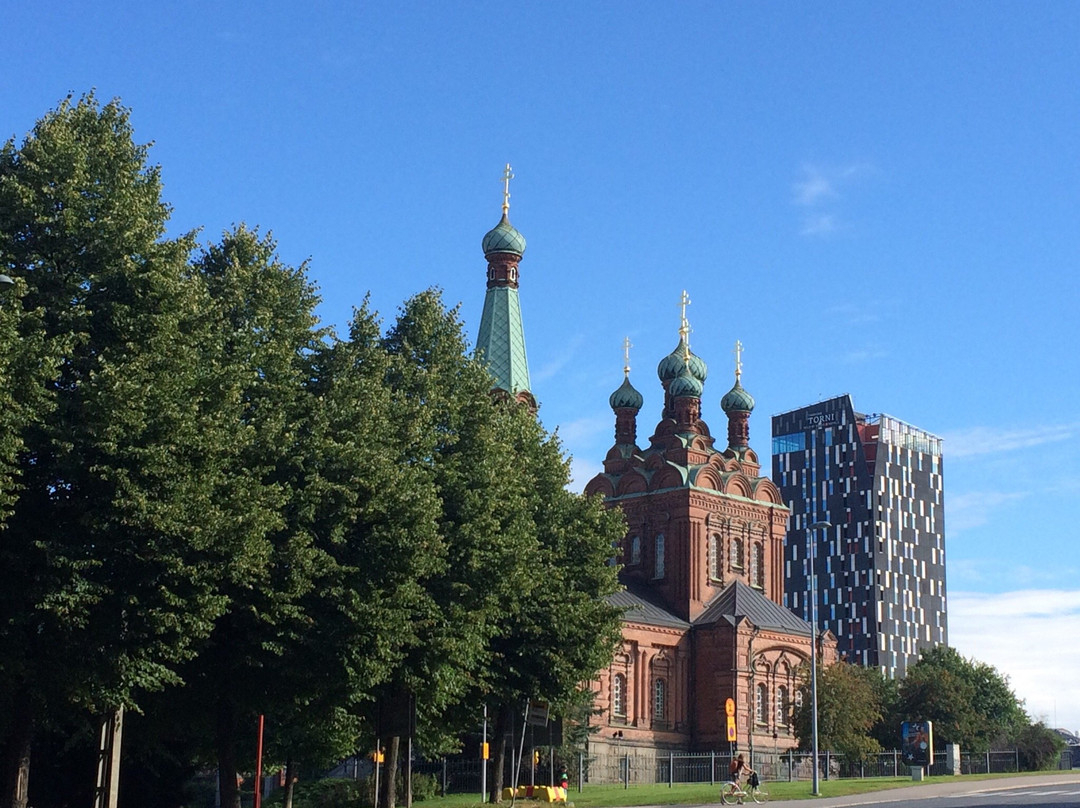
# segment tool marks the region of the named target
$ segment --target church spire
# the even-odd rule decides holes
[[[728,417],[728,449],[733,450],[743,450],[749,447],[749,419],[755,405],[754,399],[741,385],[742,361],[742,342],[737,340],[733,351],[735,358],[735,383],[733,387],[721,400],[721,407]]]
[[[494,378],[494,389],[526,403],[535,410],[536,404],[531,392],[519,295],[519,263],[525,250],[526,240],[509,222],[509,182],[514,176],[508,162],[501,178],[503,189],[502,217],[498,224],[483,237],[482,247],[487,263],[487,290],[477,340],[477,350]]]

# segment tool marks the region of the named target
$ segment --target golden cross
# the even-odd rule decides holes
[[[624,340],[623,344],[624,356],[624,373],[627,377],[630,371],[629,356],[629,351],[632,346],[628,336]]]
[[[686,290],[683,290],[680,299],[681,319],[679,333],[688,348],[689,346],[689,337],[690,329],[686,315],[686,308],[691,302]]]
[[[736,363],[736,382],[740,381],[742,366],[741,357],[743,345],[740,340],[736,340],[734,352]]]
[[[503,195],[504,196],[502,208],[504,216],[509,214],[508,213],[510,205],[509,202],[510,198],[509,185],[510,180],[514,178],[510,163],[507,163],[505,167],[502,179],[504,184]]]

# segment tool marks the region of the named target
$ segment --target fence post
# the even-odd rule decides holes
[[[892,753],[893,759],[893,766],[894,772],[893,776],[898,778],[898,750],[894,749]]]
[[[628,789],[629,783],[630,762],[630,758],[629,753],[624,753],[624,789]]]
[[[580,794],[583,790],[584,770],[584,766],[583,755],[580,751],[578,754],[578,790]]]
[[[447,760],[445,756],[442,760],[442,795],[445,797],[447,794]]]
[[[864,761],[860,759],[860,779],[865,779],[865,770]]]
[[[1014,748],[1014,772],[1019,773],[1018,750]]]
[[[669,788],[673,787],[674,777],[674,753],[669,751]]]
[[[789,749],[788,776],[788,782],[792,782],[794,777],[794,765],[793,761],[794,759],[794,754],[793,749]]]
[[[831,767],[830,762],[830,752],[826,749],[825,756],[825,766],[824,779],[828,781]]]
[[[991,773],[990,764],[990,754],[988,750],[985,754],[986,766],[986,773]]]
[[[710,785],[713,786],[715,785],[715,750],[712,750],[710,754]]]

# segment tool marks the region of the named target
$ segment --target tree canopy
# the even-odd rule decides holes
[[[77,727],[80,739],[94,715],[123,706],[132,711],[142,760],[154,753],[218,766],[223,805],[237,806],[236,773],[250,758],[242,739],[265,713],[275,756],[316,766],[368,746],[402,693],[416,697],[420,736],[428,750],[449,749],[489,704],[508,707],[529,698],[568,704],[611,655],[619,616],[603,599],[617,587],[609,550],[622,531],[620,517],[567,490],[569,473],[560,445],[526,408],[491,397],[492,378],[470,353],[458,313],[430,289],[408,299],[387,329],[365,301],[341,339],[320,327],[308,267],[283,264],[270,237],[240,224],[200,248],[193,233],[170,238],[160,172],[134,137],[127,108],[89,96],[66,99],[23,139],[0,150],[0,270],[16,280],[0,303],[0,552],[9,585],[0,588],[0,741],[4,804],[24,808],[32,738]]]

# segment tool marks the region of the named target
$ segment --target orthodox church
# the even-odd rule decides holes
[[[665,398],[660,418],[645,450],[637,445],[637,418],[645,400],[630,382],[628,350],[623,382],[608,399],[614,413],[614,444],[605,457],[604,468],[584,489],[623,511],[629,528],[616,557],[624,589],[612,598],[624,611],[622,644],[609,667],[593,684],[600,727],[589,742],[595,753],[728,750],[732,748],[783,750],[796,745],[790,715],[800,696],[801,669],[811,660],[811,625],[783,607],[784,543],[789,513],[774,482],[760,474],[760,462],[749,441],[749,421],[756,402],[742,385],[741,345],[737,343],[733,386],[719,401],[728,425],[726,448],[719,449],[702,414],[707,364],[689,349],[688,298],[684,291],[678,344],[656,369]],[[530,388],[518,289],[525,239],[508,221],[510,165],[504,174],[503,218],[482,240],[488,265],[486,298],[476,345],[495,378],[496,390],[536,408]],[[822,663],[836,661],[836,640],[827,632],[818,638]]]

